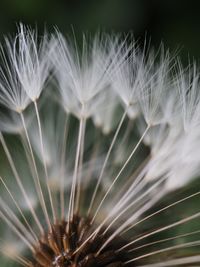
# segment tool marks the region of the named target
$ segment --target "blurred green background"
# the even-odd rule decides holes
[[[95,0],[59,0],[55,1],[49,0],[0,0],[0,40],[2,40],[4,35],[15,33],[17,29],[16,25],[20,22],[33,26],[37,26],[42,32],[45,26],[49,31],[53,31],[55,26],[59,28],[64,33],[70,32],[73,26],[76,35],[80,35],[83,31],[94,32],[98,29],[107,31],[124,32],[132,31],[142,47],[145,39],[151,42],[151,46],[158,47],[162,41],[166,47],[173,51],[177,49],[183,61],[187,62],[189,57],[198,61],[200,57],[200,14],[199,1],[189,0]],[[191,193],[199,186],[199,181],[197,181],[185,189]],[[193,210],[195,202],[187,202],[184,208],[185,212]],[[0,266],[11,266],[10,263],[4,262],[0,256]],[[185,229],[180,228],[179,231],[187,232],[189,228]],[[199,206],[199,200],[195,204]]]
[[[70,31],[73,25],[76,35],[84,31],[88,31],[92,32],[99,28],[108,31],[112,30],[123,32],[133,31],[136,37],[142,42],[146,38],[151,40],[151,44],[155,46],[159,45],[161,41],[172,50],[179,48],[181,56],[187,59],[189,54],[191,58],[198,60],[200,56],[200,14],[199,1],[189,0],[97,0],[59,0],[55,1],[49,0],[0,0],[0,39],[4,34],[16,32],[16,23],[21,22],[34,26],[37,24],[38,28],[43,29],[44,25],[52,31],[55,25],[64,33]]]

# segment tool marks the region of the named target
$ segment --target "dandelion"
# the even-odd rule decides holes
[[[96,267],[142,266],[147,267],[178,266],[198,266],[200,262],[199,248],[200,244],[199,238],[200,230],[198,224],[200,216],[199,208],[195,204],[200,195],[197,187],[194,191],[189,190],[188,183],[199,175],[200,167],[199,151],[200,147],[200,115],[199,73],[196,64],[184,69],[178,60],[162,47],[157,52],[141,50],[131,36],[124,37],[98,33],[95,37],[83,35],[81,47],[74,38],[66,38],[58,32],[50,36],[46,34],[39,37],[37,32],[20,24],[16,38],[5,38],[5,43],[1,47],[0,86],[1,117],[0,124],[1,157],[0,164],[0,249],[3,259],[10,264],[9,259],[20,266],[31,267],[65,267],[69,266]],[[189,202],[194,204],[192,210],[186,208]]]

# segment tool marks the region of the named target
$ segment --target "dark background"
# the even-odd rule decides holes
[[[151,46],[158,46],[161,41],[169,48],[173,51],[178,48],[181,56],[185,61],[190,54],[190,58],[195,58],[198,62],[200,55],[200,9],[197,1],[189,0],[186,1],[182,0],[59,0],[55,1],[49,0],[0,0],[0,39],[4,34],[16,32],[16,25],[19,21],[33,26],[37,25],[39,29],[44,29],[44,26],[53,31],[53,27],[56,26],[64,33],[71,31],[72,25],[77,35],[84,31],[95,32],[98,28],[106,31],[127,32],[132,31],[141,44],[145,38],[151,41]]]

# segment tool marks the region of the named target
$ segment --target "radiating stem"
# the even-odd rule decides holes
[[[36,100],[35,102],[34,100],[34,105],[36,113],[36,114],[38,125],[40,140],[41,149],[43,161],[43,164],[45,172],[46,185],[47,187],[49,198],[52,211],[54,221],[56,224],[56,216],[55,209],[53,203],[52,195],[49,184],[49,178],[48,174],[47,167],[45,159],[44,146],[42,132],[41,123],[38,109],[37,104]]]
[[[178,265],[182,266],[188,264],[190,264],[190,265],[187,266],[194,266],[192,265],[191,264],[199,263],[200,263],[200,256],[198,255],[196,256],[184,257],[170,260],[166,261],[166,260],[164,261],[151,264],[140,265],[137,267],[165,267],[180,266]]]
[[[0,133],[0,140],[1,142],[7,157],[12,170],[17,183],[23,195],[25,200],[27,203],[29,207],[33,217],[42,235],[44,232],[43,228],[35,212],[34,208],[33,208],[28,196],[25,190],[19,175],[17,171],[14,163],[12,158],[5,141],[3,136],[1,132]]]
[[[62,147],[61,162],[61,172],[60,177],[61,175],[60,190],[60,196],[61,214],[61,219],[64,220],[65,216],[65,198],[64,189],[65,185],[64,183],[65,163],[65,159],[66,149],[68,133],[69,123],[69,119],[68,115],[66,115],[64,131],[63,143]]]
[[[84,117],[83,122],[82,129],[81,146],[80,150],[79,167],[78,175],[76,190],[77,188],[76,193],[76,197],[75,210],[75,214],[78,214],[79,210],[80,201],[81,187],[82,170],[83,164],[84,148],[85,131],[86,129],[86,120]]]
[[[139,140],[137,144],[134,148],[126,161],[115,178],[114,179],[112,183],[106,192],[99,205],[91,221],[91,223],[93,223],[98,213],[106,198],[112,189],[114,185],[127,165],[133,156],[139,146],[143,140],[150,127],[151,126],[147,126],[147,127],[144,132],[140,139]]]
[[[89,208],[88,209],[87,215],[89,216],[91,212],[94,202],[97,192],[101,183],[101,181],[103,177],[104,172],[109,158],[112,150],[117,138],[122,125],[126,116],[127,112],[126,110],[123,114],[116,131],[111,143],[108,151],[103,164],[100,175],[99,176],[96,186],[93,193]]]
[[[195,231],[184,234],[182,234],[167,238],[158,240],[158,241],[151,242],[149,243],[145,243],[145,244],[134,248],[129,251],[130,252],[132,252],[140,249],[145,247],[149,247],[149,246],[162,243],[167,242],[173,240],[180,239],[178,238],[186,237],[198,234],[200,233],[200,230]]]
[[[175,227],[186,223],[190,221],[200,217],[200,212],[199,212],[197,213],[196,213],[183,219],[177,221],[168,225],[153,231],[137,238],[132,241],[119,249],[119,251],[120,251],[135,243],[148,237],[162,232]]]
[[[158,254],[167,252],[169,251],[178,249],[183,248],[187,248],[196,246],[200,246],[200,241],[192,241],[194,242],[190,242],[176,245],[162,249],[161,249],[148,253],[145,254],[134,258],[124,263],[126,264],[130,264],[130,263],[144,258]]]
[[[38,194],[42,208],[43,211],[45,216],[46,221],[50,229],[51,226],[49,216],[47,210],[46,204],[44,199],[44,195],[42,189],[39,176],[35,159],[32,147],[28,133],[24,117],[23,113],[20,113],[21,118],[25,134],[28,144],[29,149],[30,151],[31,157],[33,164],[35,174],[34,177],[34,181],[36,186],[36,190],[38,193]]]
[[[1,217],[12,231],[23,241],[32,252],[34,252],[34,250],[33,246],[30,242],[18,229],[7,217],[8,216],[5,216],[0,210],[0,215]]]
[[[82,116],[79,122],[79,129],[77,145],[76,152],[75,161],[73,177],[71,190],[70,197],[69,205],[68,216],[68,221],[72,220],[73,219],[74,211],[74,207],[75,195],[77,179],[78,170],[78,166],[80,157],[81,143],[83,127],[84,118],[83,120]],[[69,226],[69,223],[68,224]]]
[[[14,197],[7,185],[4,181],[0,175],[0,180],[3,185],[5,189],[8,193],[12,200],[15,206],[19,212],[28,228],[32,234],[36,242],[37,240],[38,242],[38,238],[33,230],[33,229],[29,223],[28,222],[23,212],[22,211],[22,210]]]

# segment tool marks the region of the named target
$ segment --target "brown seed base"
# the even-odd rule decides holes
[[[39,243],[36,247],[32,262],[30,266],[33,267],[122,267],[128,259],[128,255],[126,251],[117,252],[117,249],[124,245],[124,241],[121,240],[121,238],[116,238],[110,243],[98,254],[97,253],[98,251],[110,235],[112,232],[107,234],[103,236],[101,232],[91,239],[75,253],[75,252],[83,243],[90,235],[94,230],[89,221],[83,218],[75,216],[69,226],[67,221],[53,225],[51,230],[42,238]],[[132,266],[134,265],[127,265],[126,263],[126,267]]]

